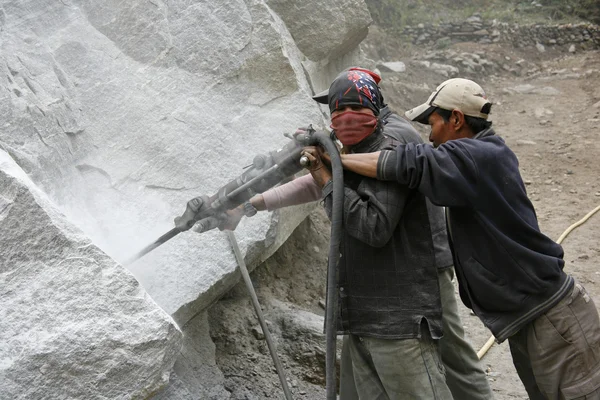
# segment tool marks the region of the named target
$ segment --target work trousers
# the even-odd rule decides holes
[[[452,396],[445,382],[444,370],[440,358],[437,340],[431,339],[428,327],[423,325],[420,339],[383,339],[353,335],[348,335],[348,346],[352,360],[354,380],[356,385],[356,389],[360,399],[383,400],[451,400]]]
[[[600,323],[597,309],[593,301],[582,286],[576,283],[572,292],[564,298],[555,306],[509,338],[509,344],[514,364],[531,400],[600,400]]]
[[[475,351],[465,339],[463,327],[458,312],[458,306],[452,281],[454,273],[453,267],[438,270],[438,277],[441,297],[443,317],[443,329],[444,335],[439,341],[439,345],[442,362],[446,372],[446,383],[455,400],[488,400],[493,399],[492,390]],[[348,346],[348,337],[344,336],[341,358],[340,379],[340,400],[359,400],[356,390],[352,367],[352,362]]]

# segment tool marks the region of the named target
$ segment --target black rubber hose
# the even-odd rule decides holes
[[[344,186],[343,179],[343,169],[339,152],[335,144],[327,134],[318,131],[314,136],[330,155],[331,161],[333,181],[333,195],[331,222],[331,232],[327,274],[326,311],[325,320],[326,342],[326,386],[327,400],[335,400],[337,391],[336,370],[335,364],[336,360],[337,311],[337,267],[340,255],[340,247],[343,225]]]

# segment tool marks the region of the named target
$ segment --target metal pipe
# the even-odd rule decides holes
[[[286,400],[292,400],[292,396],[286,380],[284,371],[277,355],[275,344],[273,342],[264,318],[261,307],[256,294],[243,257],[239,248],[237,240],[233,231],[226,231],[229,240],[243,278],[250,295],[253,305],[263,332],[272,358],[282,386]]]

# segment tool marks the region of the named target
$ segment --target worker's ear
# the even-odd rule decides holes
[[[455,131],[459,131],[460,130],[466,125],[465,116],[462,111],[458,110],[459,109],[454,109],[451,114],[450,121],[452,127]]]

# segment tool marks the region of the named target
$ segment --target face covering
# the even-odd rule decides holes
[[[336,137],[346,146],[354,145],[360,142],[374,131],[377,124],[377,117],[373,115],[354,111],[347,111],[333,117],[331,127],[335,132]]]

